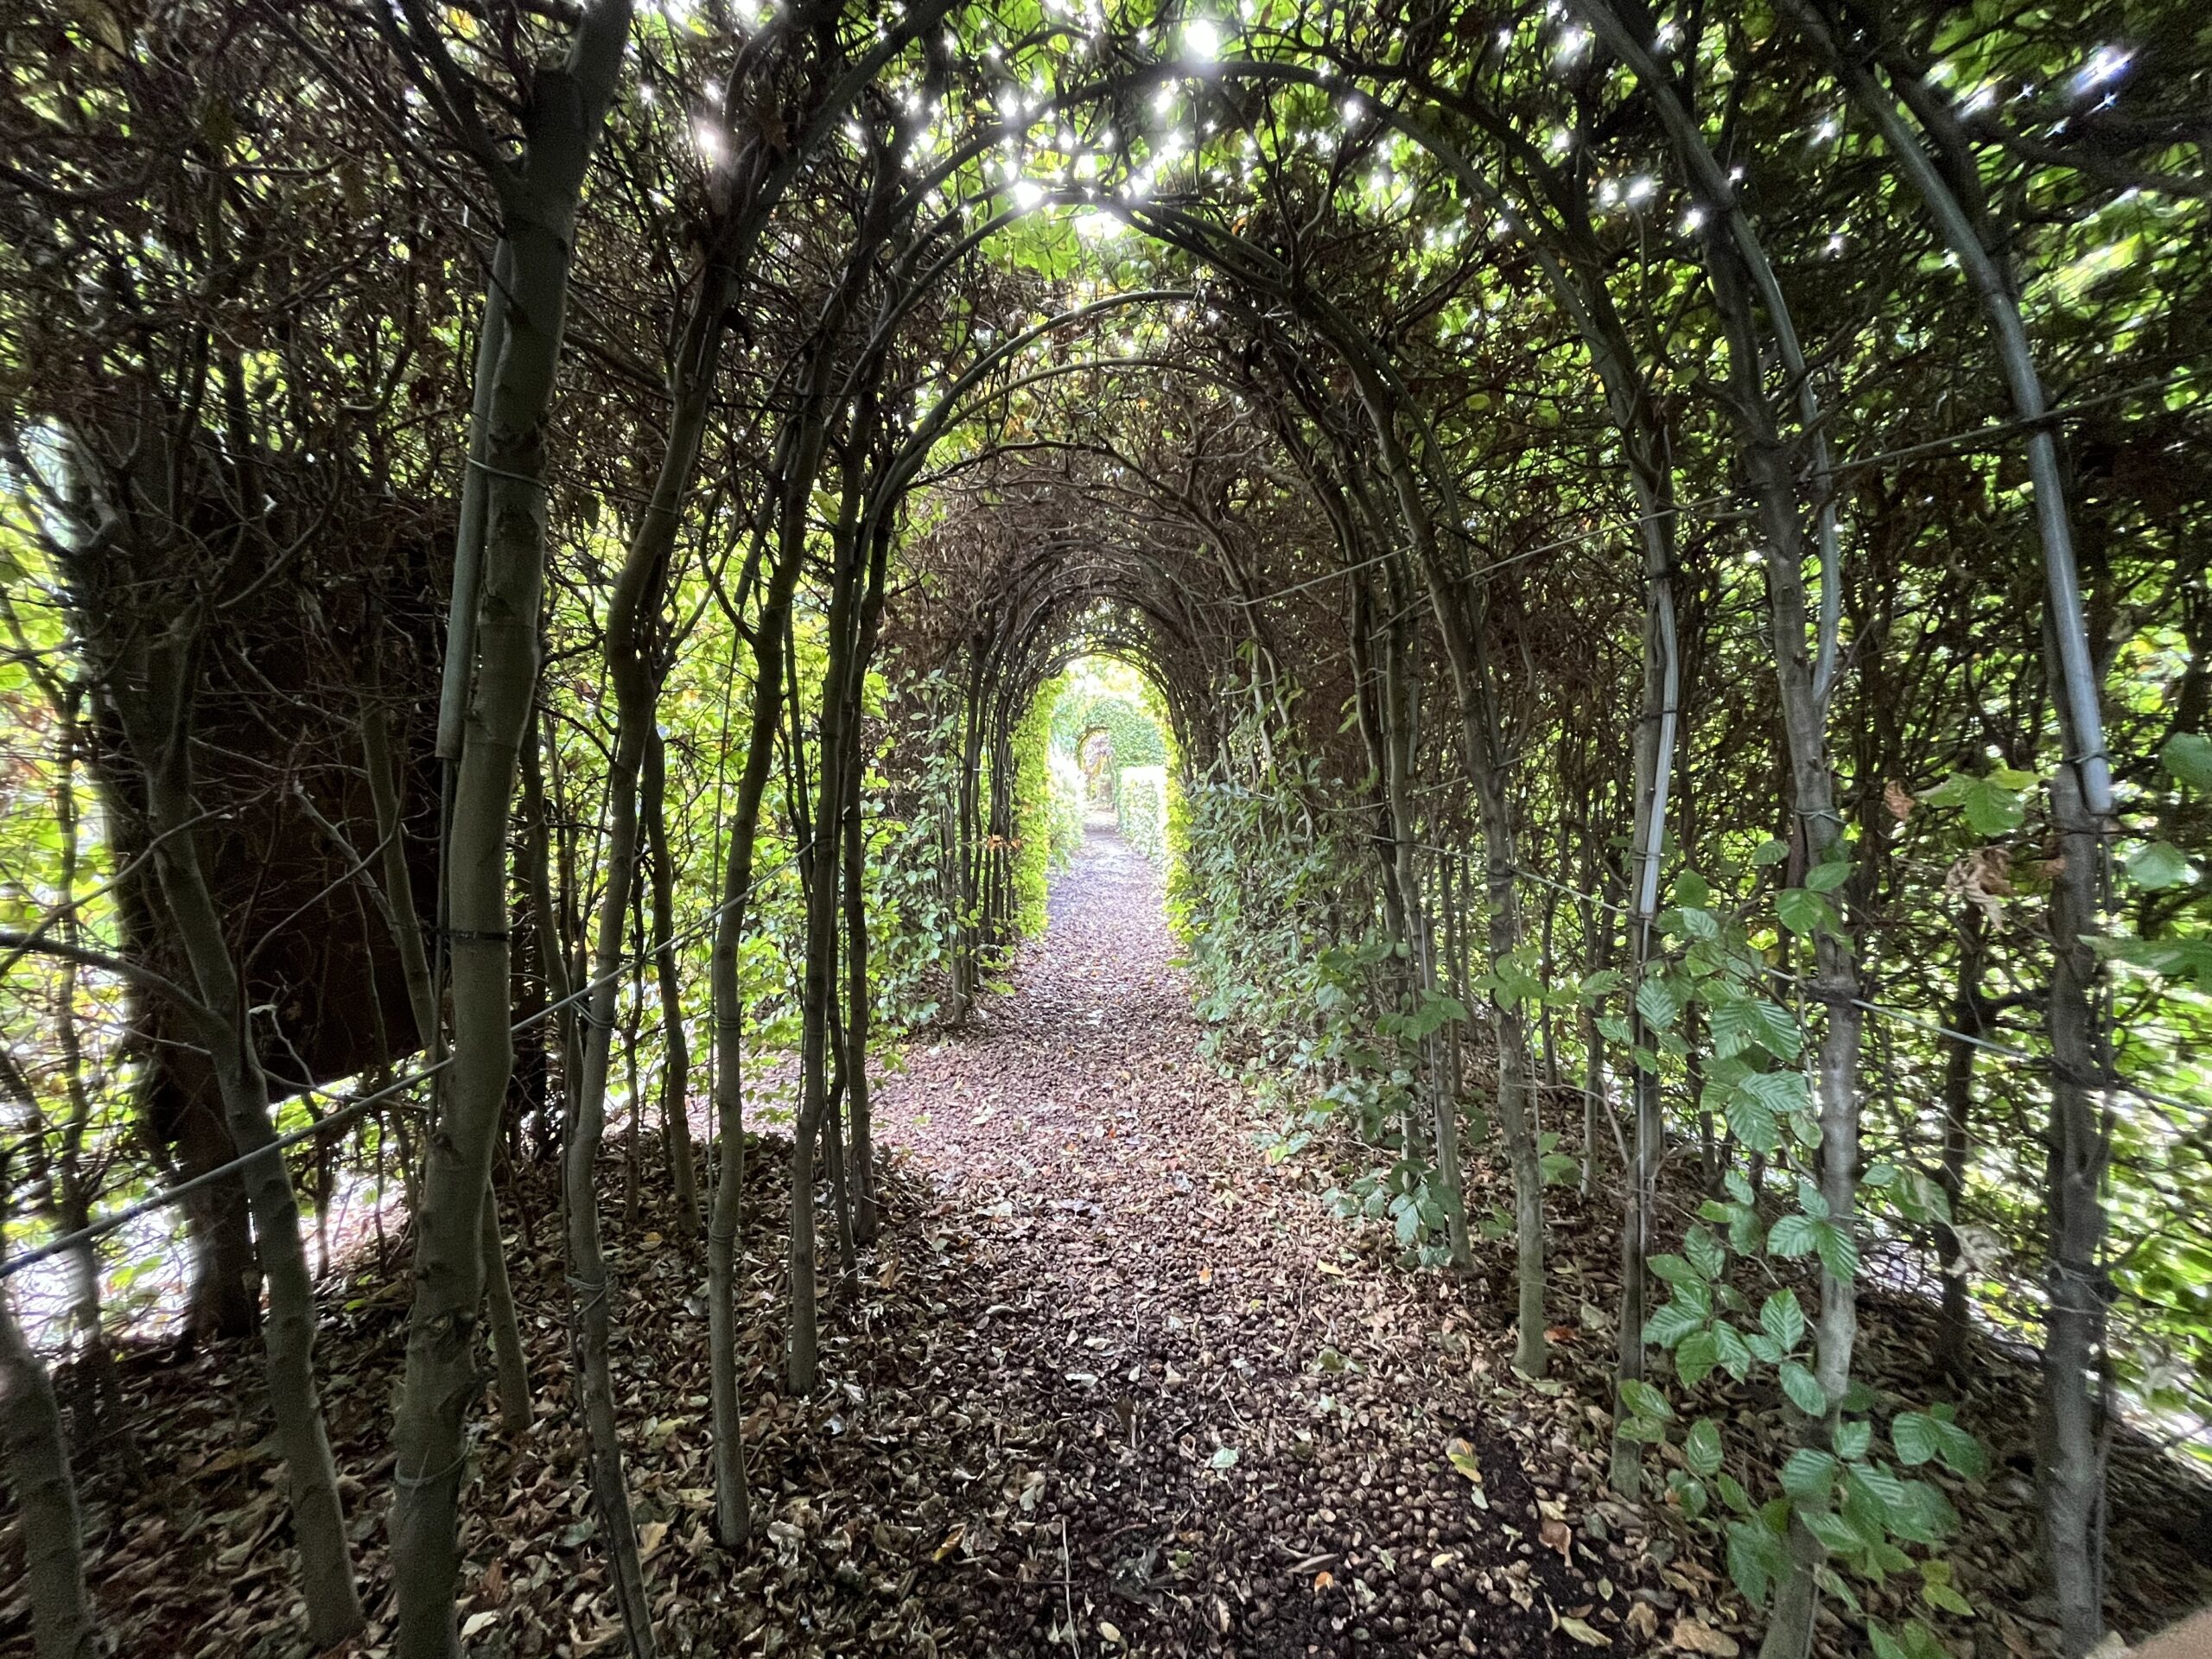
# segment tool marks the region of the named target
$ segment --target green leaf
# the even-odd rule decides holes
[[[1667,1484],[1669,1493],[1674,1497],[1685,1516],[1694,1521],[1700,1517],[1707,1510],[1709,1500],[1703,1483],[1681,1471],[1669,1471]]]
[[[1779,1218],[1770,1231],[1767,1246],[1770,1254],[1785,1257],[1797,1257],[1811,1253],[1818,1245],[1817,1224],[1809,1217],[1794,1214]]]
[[[1847,858],[1836,858],[1817,866],[1807,873],[1804,886],[1815,893],[1825,894],[1833,892],[1848,880],[1852,872],[1852,867]]]
[[[1619,988],[1624,982],[1624,976],[1619,969],[1606,969],[1586,976],[1580,982],[1580,995],[1585,999],[1594,1002]]]
[[[1697,1268],[1681,1255],[1663,1253],[1649,1258],[1647,1265],[1652,1274],[1672,1285],[1688,1282],[1700,1282],[1707,1275],[1701,1274]]]
[[[1790,931],[1808,938],[1825,924],[1834,926],[1834,913],[1824,898],[1805,887],[1794,887],[1783,890],[1777,897],[1777,915],[1782,925]]]
[[[2169,772],[2180,782],[2196,791],[2212,792],[2212,739],[2198,733],[2175,733],[2160,749],[2160,760]]]
[[[2128,859],[2126,868],[2129,877],[2137,886],[2151,890],[2158,890],[2179,885],[2190,879],[2193,870],[2187,856],[2166,841],[2152,842]]]
[[[1848,1462],[1864,1458],[1872,1447],[1872,1425],[1862,1418],[1838,1421],[1832,1440],[1836,1456]]]
[[[1929,805],[1959,805],[1974,832],[1986,838],[1996,838],[2016,830],[2024,818],[2024,806],[2018,790],[2023,786],[2006,781],[2019,775],[1999,772],[1983,778],[1963,773],[1956,774],[1922,798]]]
[[[1923,1582],[1923,1597],[1931,1606],[1965,1617],[1974,1616],[1972,1605],[1955,1588],[1952,1562],[1941,1558],[1931,1558],[1918,1563]]]
[[[1710,1231],[1702,1227],[1693,1226],[1687,1231],[1684,1243],[1686,1253],[1691,1264],[1706,1281],[1718,1281],[1726,1272],[1726,1258],[1725,1250]]]
[[[1731,1522],[1728,1531],[1727,1560],[1730,1576],[1742,1593],[1755,1605],[1764,1602],[1774,1582],[1788,1570],[1789,1562],[1782,1539],[1759,1518]]]
[[[1700,1328],[1684,1336],[1675,1351],[1677,1376],[1685,1388],[1694,1388],[1712,1372],[1717,1363],[1717,1344],[1710,1331]]]
[[[1974,1610],[1971,1603],[1948,1583],[1924,1583],[1922,1592],[1924,1599],[1933,1607],[1963,1617],[1973,1617]]]
[[[1705,1314],[1678,1299],[1668,1302],[1651,1314],[1646,1322],[1643,1334],[1645,1343],[1670,1349],[1704,1325]]]
[[[1811,1370],[1796,1360],[1784,1360],[1778,1370],[1783,1390],[1794,1405],[1808,1416],[1822,1417],[1827,1410],[1827,1397]]]
[[[1768,839],[1754,851],[1752,861],[1755,867],[1764,868],[1781,863],[1788,858],[1789,851],[1788,844],[1778,839]]]
[[[1745,1001],[1731,1001],[1715,1003],[1709,1009],[1708,1027],[1717,1056],[1724,1058],[1734,1056],[1756,1040],[1753,1020]]]
[[[1910,1526],[1916,1518],[1916,1509],[1904,1480],[1886,1469],[1861,1465],[1850,1466],[1846,1478],[1863,1492],[1894,1529],[1900,1523]]]
[[[2149,940],[2126,938],[2098,938],[2093,942],[2101,955],[2148,969],[2171,980],[2191,982],[2200,989],[2212,993],[2212,939],[2176,938]]]
[[[1954,1472],[1970,1478],[1979,1478],[1988,1471],[1987,1451],[1975,1436],[1948,1420],[1948,1407],[1939,1407],[1929,1421],[1933,1423],[1938,1454],[1944,1465]]]
[[[1694,907],[1682,907],[1676,910],[1680,932],[1688,938],[1706,941],[1717,940],[1720,935],[1719,923],[1709,910]]]
[[[1636,1007],[1648,1026],[1654,1030],[1664,1030],[1673,1024],[1682,1011],[1683,1001],[1663,980],[1655,976],[1647,976],[1636,992]]]
[[[1701,1418],[1691,1426],[1683,1445],[1685,1461],[1696,1474],[1711,1477],[1719,1471],[1723,1459],[1723,1446],[1719,1427],[1713,1419]]]
[[[1859,1252],[1853,1235],[1850,1228],[1828,1222],[1815,1223],[1815,1248],[1825,1269],[1836,1281],[1847,1282],[1856,1276],[1859,1262]]]
[[[1745,1078],[1738,1087],[1777,1116],[1785,1116],[1803,1110],[1808,1103],[1808,1090],[1804,1075],[1794,1070],[1755,1073]]]
[[[1725,1320],[1716,1322],[1713,1327],[1716,1354],[1719,1365],[1739,1382],[1747,1377],[1752,1363],[1752,1351],[1741,1334]]]
[[[1870,1541],[1862,1532],[1843,1516],[1830,1510],[1809,1509],[1800,1511],[1801,1517],[1808,1529],[1825,1548],[1838,1554],[1854,1554],[1865,1549]]]
[[[1633,1415],[1662,1421],[1672,1420],[1672,1409],[1663,1395],[1643,1382],[1625,1377],[1619,1382],[1621,1400]]]
[[[1798,1503],[1817,1507],[1827,1504],[1839,1467],[1838,1460],[1829,1453],[1815,1447],[1800,1447],[1792,1453],[1781,1471],[1782,1488]]]
[[[1795,1349],[1802,1338],[1806,1327],[1805,1318],[1793,1290],[1785,1287],[1771,1294],[1762,1306],[1759,1319],[1762,1328],[1785,1352]]]
[[[1935,1421],[1924,1414],[1910,1411],[1897,1413],[1891,1426],[1891,1438],[1900,1462],[1909,1467],[1924,1465],[1936,1455],[1937,1446]]]
[[[1727,1122],[1740,1144],[1754,1153],[1772,1153],[1780,1144],[1781,1136],[1776,1114],[1753,1094],[1739,1089],[1730,1099],[1726,1112]]]

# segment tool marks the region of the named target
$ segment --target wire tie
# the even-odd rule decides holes
[[[471,455],[467,460],[467,464],[487,474],[533,486],[543,493],[548,487],[545,480],[496,467]]]
[[[404,1492],[414,1492],[432,1487],[461,1471],[467,1462],[468,1454],[466,1446],[454,1461],[442,1469],[432,1474],[416,1477],[406,1477],[394,1471],[394,1486]]]

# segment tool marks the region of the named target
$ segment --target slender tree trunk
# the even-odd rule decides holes
[[[743,1008],[737,958],[752,890],[758,828],[781,720],[785,679],[782,665],[794,588],[804,550],[806,506],[822,448],[822,416],[817,405],[822,370],[818,358],[808,367],[798,416],[780,443],[777,550],[753,626],[753,716],[734,810],[709,969],[715,1040],[715,1096],[720,1154],[709,1229],[710,1382],[718,1539],[726,1548],[738,1548],[750,1536],[751,1512],[746,1484],[737,1357],[736,1290],[744,1164],[742,1102]]]
[[[696,1237],[699,1229],[699,1199],[689,1109],[690,1052],[682,1005],[682,989],[675,941],[673,889],[674,870],[667,835],[665,802],[665,744],[657,727],[650,734],[642,782],[642,801],[651,863],[655,960],[663,1027],[662,1118],[676,1205],[677,1237]]]
[[[1982,303],[2024,447],[2046,588],[2043,636],[2063,751],[2051,788],[2053,819],[2063,852],[2050,904],[2055,958],[2047,1023],[2053,1058],[2053,1119],[2050,1152],[2050,1249],[2040,1471],[2064,1654],[2080,1659],[2103,1639],[2104,1451],[2098,1397],[2107,1285],[2101,1256],[2105,1230],[2101,1185],[2110,1147],[2101,1092],[2111,1077],[2094,940],[2102,931],[2100,887],[2106,879],[2113,792],[2102,721],[2101,678],[2088,636],[2062,460],[2038,365],[2024,325],[2018,275],[1983,194],[1974,149],[1945,96],[1928,84],[1895,40],[1876,32],[1864,54],[1838,40],[1823,15],[1802,0],[1789,8],[1827,51],[1840,79],[1878,128],[1898,169],[1919,196]],[[1869,66],[1869,55],[1881,61],[1897,96],[1885,92]],[[1920,124],[1915,133],[1898,99]]]
[[[96,1659],[102,1651],[86,1591],[80,1543],[80,1516],[58,1405],[49,1376],[24,1337],[4,1293],[0,1291],[0,1446],[4,1446],[6,1476],[19,1513],[35,1659]]]
[[[872,1010],[868,978],[864,823],[861,810],[863,748],[856,741],[850,746],[842,843],[846,1011],[844,1029],[845,1077],[850,1122],[855,1237],[859,1245],[874,1244],[879,1230],[873,1150],[868,1068],[868,1033]]]
[[[797,1131],[790,1255],[792,1307],[789,1378],[794,1392],[809,1393],[815,1382],[817,1355],[814,1215],[810,1173],[816,1141],[827,1133],[825,1170],[830,1180],[841,1270],[849,1279],[857,1272],[850,1191],[827,1071],[830,1047],[836,1035],[836,963],[846,818],[858,810],[857,731],[865,659],[873,632],[864,612],[876,548],[874,528],[864,512],[870,480],[866,462],[877,423],[874,391],[863,389],[851,413],[843,455],[840,516],[833,534],[832,590],[827,620],[829,644],[817,754],[818,800],[812,816],[812,849],[804,861],[808,877],[802,1048],[802,1101]]]
[[[446,1051],[442,1022],[439,1020],[437,991],[415,905],[402,828],[400,775],[382,704],[372,696],[362,710],[364,755],[384,868],[384,882],[371,890],[400,957],[418,1039],[434,1062],[442,1059]],[[486,1305],[494,1357],[501,1422],[510,1433],[524,1433],[533,1422],[526,1360],[498,1223],[497,1203],[487,1178],[484,1224]]]
[[[537,672],[545,537],[546,430],[562,343],[575,218],[586,168],[619,76],[631,16],[631,0],[595,0],[583,11],[566,65],[539,70],[531,91],[522,156],[502,178],[504,282],[486,310],[498,334],[479,357],[493,372],[481,466],[483,569],[474,603],[474,664],[459,666],[469,690],[446,854],[454,1052],[440,1122],[426,1147],[404,1383],[397,1412],[391,1548],[399,1614],[393,1646],[400,1659],[451,1659],[459,1652],[454,1608],[457,1502],[467,1457],[462,1427],[474,1383],[477,1319],[485,1280],[483,1207],[513,1062],[506,844],[518,753],[528,733]]]
[[[91,1427],[118,1439],[124,1471],[134,1480],[143,1474],[138,1452],[124,1414],[120,1380],[104,1326],[99,1266],[96,1245],[88,1238],[67,1256],[71,1327],[79,1345],[75,1357],[81,1387],[80,1440]],[[92,1190],[84,1173],[84,1141],[92,1122],[94,1104],[87,1084],[77,1007],[78,963],[65,961],[60,964],[56,1031],[69,1114],[64,1128],[58,1171],[60,1228],[67,1234],[82,1230],[91,1220]],[[56,791],[56,825],[61,842],[59,900],[64,906],[60,932],[66,946],[82,944],[77,899],[79,814],[74,779],[83,686],[73,681],[55,709],[61,729]]]
[[[1943,1086],[1944,1133],[1938,1179],[1945,1195],[1951,1220],[1936,1226],[1936,1235],[1942,1279],[1937,1362],[1948,1375],[1962,1378],[1967,1371],[1967,1348],[1971,1328],[1966,1269],[1955,1224],[1961,1220],[1966,1172],[1970,1155],[1976,1048],[1973,1043],[1954,1040],[1946,1053]],[[1956,989],[1951,1012],[1952,1028],[1971,1038],[1986,1034],[1987,1001],[1982,985],[1986,969],[1987,922],[1979,907],[1967,903],[1961,908]]]
[[[486,1264],[486,1306],[490,1324],[501,1426],[511,1434],[526,1433],[534,1421],[526,1356],[512,1295],[505,1244],[499,1224],[496,1186],[487,1188],[483,1205],[482,1243]]]
[[[875,1243],[880,1228],[874,1153],[868,1059],[872,1003],[869,981],[863,795],[867,749],[861,740],[861,704],[867,671],[874,654],[885,598],[885,584],[892,537],[889,524],[869,522],[861,527],[870,550],[867,588],[861,601],[856,667],[849,688],[848,763],[842,844],[846,991],[846,1077],[851,1131],[851,1173],[854,1184],[854,1232],[859,1245]]]
[[[2103,1096],[2112,1077],[2100,1007],[2100,969],[2093,942],[2099,929],[2098,886],[2102,868],[2102,824],[2087,811],[2074,767],[2061,763],[2051,779],[2050,798],[2061,855],[2050,909],[2055,963],[2047,1023],[2052,1052],[2052,1113],[2048,1155],[2048,1307],[2039,1432],[2039,1475],[2063,1642],[2069,1655],[2086,1654],[2102,1638],[2104,1624],[2105,1459],[2106,1319],[2112,1288],[2103,1258],[2106,1224],[2101,1191],[2110,1154],[2109,1113]]]
[[[1732,410],[1739,424],[1745,469],[1758,500],[1772,617],[1773,645],[1794,807],[1812,868],[1847,858],[1842,818],[1834,804],[1824,701],[1817,696],[1807,644],[1808,621],[1795,480],[1789,476],[1780,433],[1763,387],[1747,282],[1734,242],[1709,235],[1707,268],[1729,348]],[[1855,1243],[1859,1112],[1855,1072],[1864,1020],[1850,924],[1819,925],[1814,939],[1815,972],[1808,989],[1826,1012],[1815,1062],[1814,1097],[1820,1129],[1818,1185],[1830,1223]],[[1814,1370],[1827,1404],[1824,1418],[1807,1427],[1808,1441],[1829,1441],[1847,1393],[1856,1330],[1856,1283],[1822,1267]],[[1777,1589],[1761,1659],[1804,1659],[1810,1650],[1818,1608],[1821,1547],[1794,1514],[1789,1534],[1791,1570]]]
[[[191,770],[193,642],[199,619],[188,615],[144,655],[144,686],[118,696],[131,744],[145,767],[149,825],[156,840],[156,863],[165,904],[207,1015],[200,1024],[233,1141],[241,1155],[262,1152],[276,1140],[268,1085],[256,1048],[246,995],[200,860]],[[241,1170],[270,1303],[263,1330],[270,1408],[286,1464],[310,1640],[324,1647],[346,1640],[363,1624],[340,1494],[314,1377],[315,1296],[293,1183],[282,1154],[270,1150]]]

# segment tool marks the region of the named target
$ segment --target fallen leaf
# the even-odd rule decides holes
[[[669,1530],[668,1522],[656,1521],[648,1522],[640,1528],[639,1536],[639,1551],[640,1560],[651,1557],[664,1541]]]
[[[1104,1641],[1110,1644],[1123,1645],[1123,1637],[1117,1627],[1110,1622],[1101,1620],[1097,1625],[1098,1633]]]
[[[1325,1591],[1333,1586],[1334,1580],[1332,1574],[1325,1570],[1317,1573],[1313,1580],[1313,1586],[1317,1592]]]
[[[1592,1647],[1606,1647],[1611,1645],[1611,1638],[1596,1630],[1582,1619],[1570,1617],[1559,1620],[1559,1628],[1578,1643]]]
[[[1572,1567],[1573,1561],[1572,1546],[1573,1532],[1564,1521],[1554,1519],[1548,1519],[1542,1522],[1539,1530],[1540,1538],[1544,1546],[1559,1553],[1565,1562]]]
[[[1669,1645],[1679,1650],[1712,1656],[1713,1659],[1735,1659],[1740,1650],[1738,1643],[1732,1637],[1705,1624],[1693,1617],[1686,1615],[1679,1618],[1669,1637]]]
[[[1482,1484],[1484,1478],[1472,1445],[1465,1440],[1455,1438],[1448,1442],[1446,1448],[1447,1458],[1453,1468],[1478,1487]]]

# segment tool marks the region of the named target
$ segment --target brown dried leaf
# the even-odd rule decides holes
[[[1686,1615],[1679,1618],[1669,1637],[1669,1645],[1678,1650],[1712,1656],[1712,1659],[1736,1659],[1741,1649],[1736,1639],[1693,1617]]]

